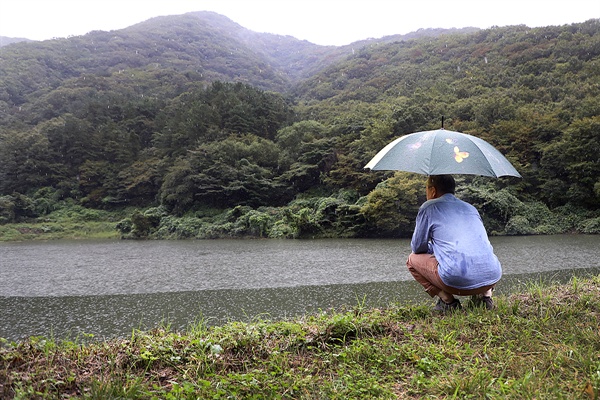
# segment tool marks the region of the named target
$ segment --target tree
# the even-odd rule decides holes
[[[92,126],[88,121],[77,118],[70,114],[66,114],[60,117],[52,119],[40,125],[40,132],[47,137],[51,160],[65,165],[72,177],[78,172],[78,168],[88,159],[95,158],[97,149],[93,147],[93,130]]]
[[[19,193],[13,193],[12,195],[0,196],[0,224],[9,223],[15,223],[20,222],[27,218],[37,217],[37,212],[36,214],[34,203],[31,199],[24,195]]]
[[[240,137],[232,136],[222,141],[203,144],[188,153],[187,157],[181,157],[167,173],[160,191],[161,203],[179,213],[195,206],[206,205],[224,208],[239,205],[259,206],[264,205],[282,205],[288,198],[285,189],[276,178],[279,150],[273,142],[253,135],[245,135]]]
[[[555,206],[567,203],[578,204],[597,209],[600,205],[600,199],[594,189],[600,181],[600,165],[599,161],[600,147],[600,116],[590,118],[585,118],[573,122],[560,139],[550,144],[543,149],[541,164],[544,169],[544,173],[546,184],[541,187],[545,190],[545,195]],[[569,184],[557,185],[551,183],[558,181]]]
[[[215,82],[207,88],[196,88],[177,97],[171,103],[159,117],[158,132],[155,136],[154,141],[155,146],[169,156],[179,156],[200,143],[205,143],[224,139],[232,134],[240,135],[251,134],[272,140],[275,136],[278,129],[286,123],[290,117],[290,111],[288,106],[281,96],[273,93],[267,93],[247,85]]]
[[[124,168],[118,173],[119,191],[118,198],[122,201],[132,205],[143,206],[151,205],[157,202],[157,198],[167,166],[165,161],[155,156],[150,157],[139,160]]]
[[[36,129],[27,132],[13,131],[7,131],[0,133],[0,194],[9,194],[14,192],[25,193],[31,192],[40,187],[56,185],[67,176],[64,166],[58,160],[52,159],[49,150],[49,144],[46,136]]]
[[[295,160],[301,155],[303,144],[312,142],[329,136],[326,126],[314,120],[304,120],[283,128],[278,131],[276,136],[275,141],[282,150],[282,156],[285,160],[284,164],[289,164],[291,160]]]
[[[392,177],[379,184],[366,198],[366,203],[362,206],[361,211],[365,218],[369,236],[380,237],[410,237],[414,229],[414,223],[420,204],[425,200],[424,181],[422,176],[402,172],[398,172]]]

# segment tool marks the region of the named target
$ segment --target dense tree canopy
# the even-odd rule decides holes
[[[217,15],[192,14],[151,20],[128,29],[36,43],[14,43],[0,49],[0,222],[11,222],[52,212],[51,202],[70,200],[87,207],[113,209],[128,206],[152,210],[152,224],[142,212],[134,215],[142,233],[159,232],[169,216],[186,217],[208,209],[237,210],[222,222],[239,233],[278,237],[310,235],[399,236],[410,234],[414,214],[422,199],[420,177],[410,175],[365,171],[364,164],[392,139],[411,132],[439,128],[444,115],[447,128],[473,134],[492,143],[513,162],[524,178],[491,180],[480,178],[459,179],[460,192],[484,213],[491,230],[500,233],[544,233],[570,230],[593,231],[600,222],[600,21],[533,29],[523,26],[501,27],[410,39],[390,38],[356,44],[356,49],[325,47],[252,33]],[[547,220],[554,211],[572,223]]]

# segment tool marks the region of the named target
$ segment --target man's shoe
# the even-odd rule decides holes
[[[437,303],[434,307],[434,310],[438,312],[445,313],[451,311],[462,309],[462,305],[458,299],[454,299],[451,303],[446,303],[440,298]]]
[[[477,307],[484,307],[488,310],[492,310],[495,308],[495,304],[490,296],[484,296],[480,294],[481,295],[475,295],[471,297],[471,300],[473,304]]]
[[[493,310],[495,307],[495,305],[491,297],[489,296],[483,296],[482,295],[481,300],[487,310]]]

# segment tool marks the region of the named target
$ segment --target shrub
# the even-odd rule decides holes
[[[133,229],[133,224],[130,218],[125,218],[118,222],[115,227],[119,232],[123,235],[129,234]]]
[[[272,223],[272,217],[266,213],[255,210],[252,210],[244,216],[244,222],[247,232],[251,235],[261,237],[267,237],[270,227]]]
[[[518,215],[511,218],[506,225],[505,230],[506,235],[526,235],[533,234],[534,230],[531,225],[529,221],[526,217],[521,215]]]
[[[60,200],[61,195],[56,189],[48,187],[44,187],[36,191],[33,197],[34,204],[35,210],[39,215],[46,215],[60,208],[61,207]]]
[[[220,224],[204,224],[200,226],[198,232],[197,237],[201,239],[215,239],[219,238],[230,237],[233,229],[234,224],[231,222],[227,222]]]
[[[28,197],[19,193],[13,193],[12,195],[0,196],[0,224],[21,222],[27,218],[32,218],[37,217],[33,201]]]
[[[478,185],[472,184],[464,186],[457,186],[457,196],[463,200],[468,202],[477,208],[483,220],[485,226],[488,231],[494,234],[504,234],[511,219],[517,215],[524,215],[519,212],[523,207],[523,203],[507,189],[502,189],[498,190],[492,182],[485,185]],[[524,229],[529,230],[524,226],[525,221],[518,219],[511,223],[511,231],[515,232],[519,232]],[[528,218],[527,226],[531,223]]]
[[[592,218],[581,221],[578,226],[577,229],[579,232],[587,234],[600,234],[600,217],[595,217],[597,218]]]
[[[298,236],[298,232],[284,220],[277,220],[273,225],[270,230],[269,234],[269,238],[284,239],[288,239],[293,238]]]
[[[197,237],[199,231],[203,224],[201,220],[193,216],[188,216],[179,218],[172,216],[167,216],[161,218],[159,227],[155,234],[156,237],[160,239],[188,239]]]
[[[155,233],[161,222],[162,218],[168,215],[164,207],[161,206],[157,207],[151,208],[142,212],[138,210],[134,211],[130,218],[121,220],[116,227],[122,233],[122,238],[127,239],[147,238],[151,236]]]
[[[81,207],[78,211],[74,216],[73,220],[78,221],[84,222],[93,221],[98,221],[102,219],[101,214],[101,212],[97,210],[85,208]]]
[[[365,227],[367,235],[384,237],[391,236],[410,236],[414,228],[414,221],[421,203],[425,200],[424,181],[422,177],[418,177],[404,173],[397,173],[395,176],[379,184],[368,196],[361,210],[366,222]]]

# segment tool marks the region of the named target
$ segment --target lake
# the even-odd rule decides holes
[[[191,241],[67,241],[0,243],[0,337],[16,340],[33,335],[75,338],[84,334],[91,334],[100,339],[129,336],[134,328],[148,329],[165,322],[178,331],[199,320],[208,325],[221,324],[230,320],[278,319],[326,309],[357,305],[384,306],[392,302],[428,304],[432,301],[413,280],[404,264],[411,248],[408,240],[323,239],[319,240],[213,240]],[[600,235],[558,235],[554,236],[491,237],[495,251],[503,266],[504,276],[497,288],[499,294],[520,290],[533,281],[567,281],[573,275],[582,276],[600,273]]]

